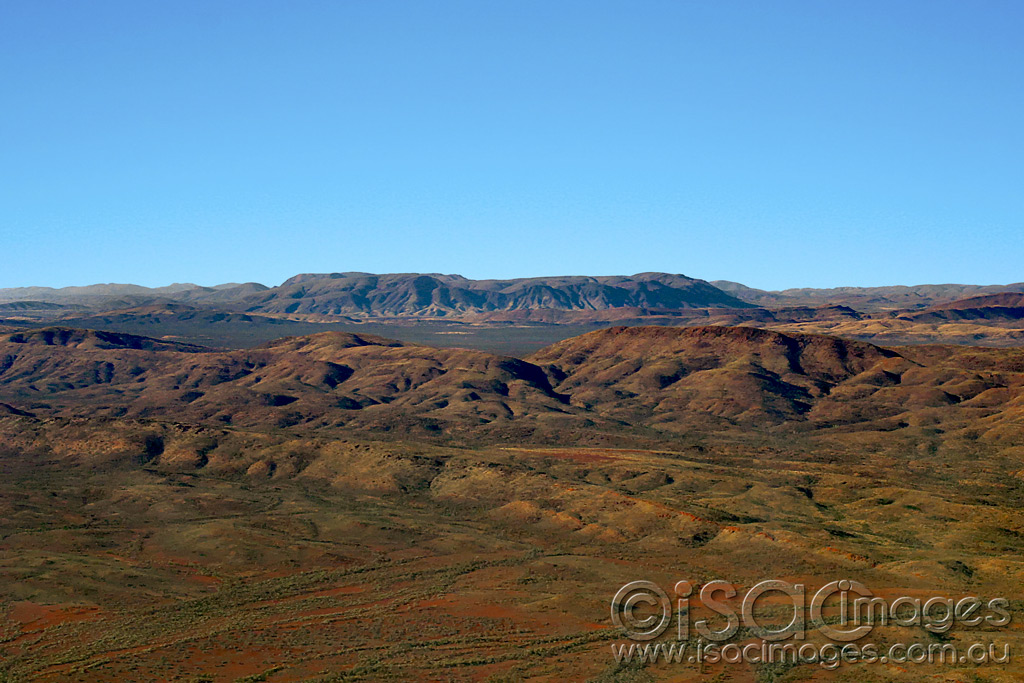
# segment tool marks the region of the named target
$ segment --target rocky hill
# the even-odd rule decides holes
[[[920,311],[901,313],[900,318],[921,322],[968,321],[1014,322],[1024,320],[1024,293],[1004,293],[978,296],[935,305]]]
[[[282,339],[253,349],[224,352],[130,335],[56,328],[0,336],[0,403],[40,416],[102,416],[183,420],[205,424],[313,429],[348,427],[404,434],[469,434],[476,438],[499,438],[501,434],[580,434],[579,430],[614,431],[625,427],[669,433],[712,432],[735,429],[814,430],[824,429],[891,430],[925,420],[947,431],[968,430],[996,435],[1019,433],[1024,417],[1024,350],[932,346],[892,349],[820,335],[787,334],[750,327],[615,327],[567,339],[522,360],[468,349],[440,349],[367,335],[332,332]]]

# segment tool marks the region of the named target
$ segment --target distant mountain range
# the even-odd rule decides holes
[[[151,289],[133,285],[110,284],[58,289],[31,287],[0,290],[0,302],[21,302],[16,310],[26,311],[25,301],[39,302],[38,309],[52,309],[53,304],[116,308],[130,308],[170,301],[187,302],[249,313],[336,315],[364,317],[395,317],[410,316],[441,317],[471,313],[544,309],[572,311],[592,311],[623,307],[692,308],[747,308],[752,306],[702,280],[664,273],[644,273],[632,276],[584,277],[580,276],[494,280],[471,280],[458,275],[430,274],[404,274],[334,273],[297,275],[274,289],[255,283],[221,285],[214,287],[180,284]]]
[[[691,308],[718,307],[743,308],[752,306],[702,280],[662,273],[643,273],[632,276],[583,277],[579,276],[494,280],[471,280],[457,275],[417,274],[376,275],[364,273],[337,273],[328,275],[298,275],[278,287],[245,299],[250,311],[277,313],[302,313],[375,316],[444,316],[478,312],[547,309],[573,311],[591,311],[624,307]]]
[[[808,288],[797,288],[778,291],[769,291],[751,288],[736,282],[720,280],[709,283],[747,302],[769,307],[803,305],[815,306],[828,305],[844,305],[861,311],[874,312],[885,310],[922,308],[967,297],[1012,292],[1024,292],[1024,282],[1002,285],[974,285],[952,284],[870,287],[844,287],[820,289]]]
[[[116,284],[112,283],[59,288],[41,287],[24,287],[0,289],[0,310],[11,310],[9,304],[15,302],[31,302],[41,304],[50,304],[118,308],[145,305],[162,301],[188,301],[218,303],[231,303],[240,301],[249,295],[267,290],[267,286],[257,283],[229,283],[208,287],[187,283],[178,283],[162,287],[152,288],[131,284]],[[36,306],[41,310],[47,306]]]
[[[435,318],[542,311],[588,312],[635,308],[644,315],[661,310],[846,306],[862,312],[915,311],[969,297],[1024,292],[1024,283],[985,286],[951,284],[857,288],[762,290],[729,281],[704,281],[679,274],[643,273],[630,276],[561,276],[496,280],[472,280],[458,275],[436,274],[378,274],[348,272],[296,275],[275,288],[256,283],[230,283],[209,287],[183,283],[156,288],[127,284],[103,284],[68,288],[27,287],[0,289],[0,318],[35,312],[56,313],[66,306],[68,315],[80,310],[105,311],[180,302],[232,312],[280,315],[350,316],[356,318],[419,317]]]

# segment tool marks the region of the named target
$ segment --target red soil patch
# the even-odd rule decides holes
[[[14,602],[8,618],[20,624],[23,633],[37,632],[64,623],[94,619],[99,615],[99,608],[93,607],[50,605],[44,605],[28,601]]]

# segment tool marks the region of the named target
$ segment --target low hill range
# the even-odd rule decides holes
[[[905,286],[814,288],[797,288],[775,291],[769,291],[751,288],[736,282],[718,280],[710,283],[746,302],[764,306],[799,306],[843,305],[865,312],[875,313],[906,310],[917,310],[939,304],[982,295],[1024,292],[1024,283],[1020,282],[1006,285],[976,285],[948,284]]]
[[[973,437],[997,440],[1019,434],[1024,425],[1024,350],[945,347],[888,348],[821,335],[785,334],[751,327],[612,327],[564,340],[522,359],[459,348],[441,349],[368,335],[334,332],[285,338],[249,350],[223,351],[136,336],[65,328],[49,328],[0,336],[0,401],[15,410],[39,416],[171,419],[212,425],[267,426],[313,430],[342,427],[411,435],[449,434],[467,431],[483,439],[530,438],[537,434],[630,429],[669,434],[715,432],[744,429],[888,431],[926,423],[949,432],[972,431]]]
[[[935,322],[961,320],[1018,321],[1024,319],[1024,293],[1008,292],[998,294],[982,295],[931,306],[916,312],[902,312],[896,316],[908,320]]]

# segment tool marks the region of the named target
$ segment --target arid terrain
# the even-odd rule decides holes
[[[545,2],[9,0],[0,4],[0,198],[0,683],[1024,683],[1024,2]]]
[[[179,288],[169,292],[108,290],[59,294],[35,289],[6,297],[0,355],[0,681],[521,681],[1020,681],[1024,651],[1024,294],[938,287],[817,295],[722,288],[680,276],[497,282],[432,278],[446,289],[397,275],[373,294],[363,273],[332,277],[298,276],[281,287]],[[650,580],[670,591],[678,580],[701,584],[718,579],[744,588],[771,578],[818,587],[843,578],[858,581],[883,596],[1007,599],[1010,625],[963,625],[938,634],[920,625],[875,627],[870,637],[878,644],[1010,645],[1012,663],[847,663],[832,671],[818,665],[617,661],[613,651],[627,641],[610,619],[611,596],[627,581]],[[784,624],[784,609],[769,601],[770,618]],[[721,619],[694,605],[693,618]]]

